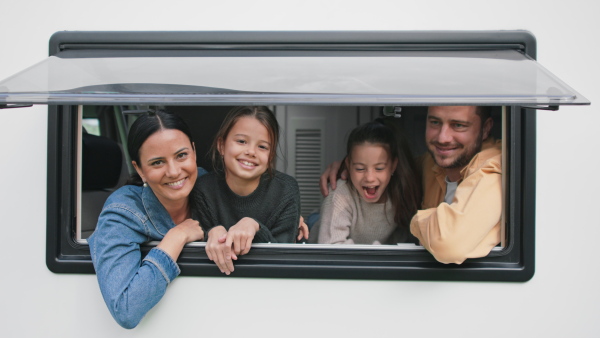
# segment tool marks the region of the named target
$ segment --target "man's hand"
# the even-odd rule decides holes
[[[328,166],[323,173],[320,178],[320,189],[323,196],[327,197],[329,193],[328,186],[328,182],[332,189],[332,190],[336,190],[337,177],[336,177],[342,162],[340,161],[335,161]],[[347,181],[348,175],[346,170],[341,173],[340,178]]]

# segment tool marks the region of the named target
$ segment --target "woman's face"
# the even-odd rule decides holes
[[[187,135],[178,130],[170,129],[158,131],[149,137],[142,145],[140,149],[140,163],[132,163],[143,181],[147,183],[159,200],[165,206],[176,206],[180,203],[186,203],[189,195],[194,185],[197,178],[197,172],[196,155],[193,145]]]
[[[392,162],[387,149],[380,145],[368,143],[364,143],[353,147],[351,155],[347,161],[351,182],[356,189],[363,200],[368,203],[384,203],[387,199],[386,188],[390,181],[392,173],[396,170],[397,160]]]

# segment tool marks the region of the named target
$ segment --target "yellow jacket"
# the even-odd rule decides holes
[[[482,144],[482,151],[475,155],[469,163],[461,172],[461,176],[452,204],[444,202],[446,187],[445,179],[446,175],[444,169],[437,166],[429,153],[423,158],[423,179],[424,197],[422,207],[426,210],[421,210],[413,217],[410,227],[412,234],[418,238],[423,246],[440,262],[461,264],[465,259],[485,256],[501,241],[502,187],[502,168],[501,161],[502,155],[501,142],[488,139]]]

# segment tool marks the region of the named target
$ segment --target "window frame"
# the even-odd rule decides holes
[[[380,247],[364,248],[316,246],[299,244],[282,247],[256,246],[236,264],[236,271],[231,277],[404,280],[473,281],[493,281],[522,282],[533,278],[535,267],[535,226],[536,110],[511,105],[507,125],[508,136],[507,163],[505,167],[508,171],[505,198],[506,229],[508,236],[507,246],[482,258],[469,259],[460,265],[439,263],[425,249],[409,250],[390,250]],[[157,37],[145,34],[126,38],[122,35],[105,32],[64,32],[55,34],[50,41],[50,56],[66,45],[81,41],[94,44],[117,46],[122,43],[142,43],[151,38],[183,45],[202,42],[209,44],[238,44],[243,40],[258,36],[274,44],[290,44],[311,41],[316,44],[332,41],[349,44],[386,43],[413,45],[418,44],[459,48],[473,48],[477,45],[486,46],[497,44],[521,44],[526,54],[535,60],[536,52],[535,39],[527,32],[387,32],[352,34],[291,32],[265,33],[248,32],[222,36],[203,32],[159,32]],[[48,105],[48,167],[46,260],[49,270],[58,273],[94,273],[88,246],[74,240],[77,209],[77,178],[78,107],[74,105]],[[184,248],[178,262],[184,276],[224,276],[206,256],[203,246],[192,245]],[[150,250],[153,245],[143,245],[143,254]]]

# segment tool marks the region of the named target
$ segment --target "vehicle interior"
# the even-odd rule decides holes
[[[355,127],[379,117],[390,118],[409,141],[413,156],[418,156],[426,152],[424,136],[427,107],[418,106],[398,107],[373,106],[369,107],[341,106],[270,106],[278,119],[281,129],[281,138],[276,169],[295,177],[299,184],[301,197],[301,214],[306,219],[318,213],[322,198],[319,188],[319,177],[328,164],[344,157],[347,135]],[[134,170],[126,150],[127,130],[139,114],[159,107],[141,106],[86,106],[78,107],[81,114],[81,207],[75,240],[83,243],[93,232],[104,203],[111,193],[123,185]],[[191,129],[197,153],[197,165],[211,171],[213,167],[208,153],[216,133],[231,106],[165,106],[160,107],[181,117]],[[492,115],[495,123],[491,135],[499,140],[502,136],[501,107],[494,107]],[[316,243],[317,238],[312,234],[311,243]],[[312,222],[306,221],[311,227]]]

